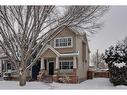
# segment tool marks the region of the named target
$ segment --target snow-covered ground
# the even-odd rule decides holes
[[[83,82],[79,84],[68,84],[56,83],[52,83],[36,82],[27,82],[26,86],[20,87],[18,83],[18,81],[0,81],[0,89],[68,89],[66,90],[73,89],[127,89],[127,86],[119,86],[115,87],[110,83],[108,78],[95,78],[92,80],[88,80]]]

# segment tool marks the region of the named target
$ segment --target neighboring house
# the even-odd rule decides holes
[[[1,53],[0,56],[0,73],[1,77],[5,78],[9,76],[6,75],[9,74],[13,77],[18,77],[18,75],[13,65],[14,64],[10,64],[12,63],[10,62],[5,54],[6,53]]]
[[[2,73],[7,71],[7,58],[5,54],[4,53],[0,53],[0,75],[2,75]],[[1,51],[2,51],[2,50],[1,49]]]
[[[12,64],[9,60],[7,56],[0,47],[0,75],[3,79],[18,79],[18,77],[19,75],[17,70],[15,69],[14,64]],[[28,77],[32,76],[30,74],[31,71],[28,70],[27,77]],[[10,77],[11,78],[9,78],[9,77]]]
[[[47,44],[43,51],[41,55],[40,61],[37,62],[31,69],[29,74],[31,78],[31,79],[36,80],[38,80],[37,79],[42,81],[46,79],[46,77],[49,77],[55,81],[60,82],[65,82],[67,79],[67,82],[72,83],[78,83],[83,81],[87,79],[87,72],[89,68],[89,54],[90,52],[87,38],[85,33],[81,33],[76,31],[69,28],[67,28],[62,31],[53,39]],[[4,67],[7,68],[8,71],[8,67]],[[57,33],[56,31],[54,34],[54,36],[56,32]],[[2,57],[1,58],[3,61]]]

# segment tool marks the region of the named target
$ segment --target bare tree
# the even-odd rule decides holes
[[[91,55],[91,62],[94,66],[96,69],[107,69],[108,68],[106,63],[103,59],[103,55],[105,54],[101,53],[98,53],[98,50],[97,53]]]
[[[20,86],[22,86],[26,84],[26,71],[34,65],[40,56],[47,43],[60,33],[63,29],[64,31],[65,27],[70,27],[82,32],[93,33],[99,28],[101,27],[101,24],[96,21],[107,11],[109,7],[107,6],[0,6],[0,34],[1,38],[0,41],[0,45],[8,57],[10,61],[14,64],[15,68],[18,70],[19,74]],[[31,59],[33,54],[34,54],[36,53],[35,57],[31,62],[29,65],[28,63]],[[54,32],[56,34],[53,36]]]
[[[123,42],[127,47],[127,37],[125,37],[123,41]]]

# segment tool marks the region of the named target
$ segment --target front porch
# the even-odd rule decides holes
[[[41,65],[40,72],[38,76],[38,80],[44,81],[42,80],[46,78],[44,77],[49,77],[49,75],[51,79],[52,77],[52,81],[59,82],[64,82],[68,83],[66,82],[73,83],[77,83],[77,77],[76,73],[77,67],[77,61],[76,56],[71,56],[73,57],[64,57],[48,58],[41,58]]]
[[[41,61],[41,65],[39,75],[37,77],[38,80],[42,81],[46,78],[44,77],[51,76],[52,80],[52,81],[59,82],[77,83],[77,61],[78,63],[77,57],[79,54],[78,52],[74,53],[75,52],[71,53],[67,53],[61,54],[54,49],[55,48],[49,47],[51,48],[47,48],[42,54]]]

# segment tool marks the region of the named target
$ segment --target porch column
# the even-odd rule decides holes
[[[44,68],[44,58],[41,58],[41,70],[45,69]]]
[[[77,83],[77,67],[76,56],[74,56],[73,59],[73,75],[75,76],[74,79],[75,83]]]
[[[2,60],[0,60],[0,72],[2,75]]]
[[[7,65],[5,61],[5,60],[6,59],[2,60],[4,66],[3,69],[4,67],[4,72],[7,72]]]
[[[59,69],[59,57],[56,57],[56,69]]]
[[[73,59],[73,68],[77,68],[76,56],[74,56]]]

